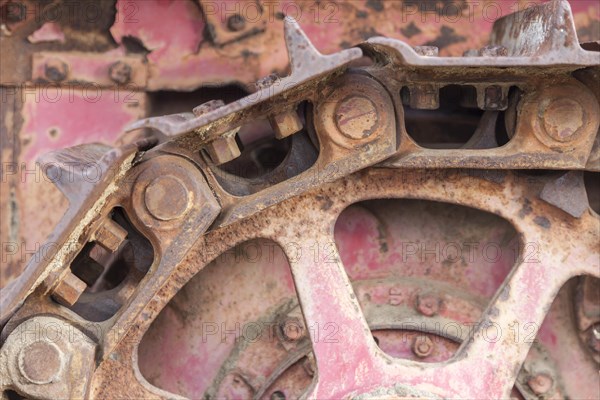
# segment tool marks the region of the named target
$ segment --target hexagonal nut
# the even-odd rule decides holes
[[[278,139],[282,139],[298,132],[303,129],[303,125],[301,120],[298,114],[295,109],[291,109],[279,114],[273,115],[269,117],[269,121],[275,133],[275,137]]]
[[[68,65],[63,61],[57,58],[51,58],[46,61],[44,68],[44,72],[47,79],[53,82],[59,82],[63,81],[67,78],[68,72]]]
[[[441,304],[441,300],[437,296],[426,294],[422,294],[417,297],[416,302],[416,307],[417,311],[423,315],[428,316],[433,316],[437,314],[439,310]]]
[[[207,144],[206,149],[211,159],[217,166],[228,162],[240,156],[241,152],[236,140],[236,135],[227,134]]]
[[[113,82],[120,84],[124,84],[128,83],[131,79],[132,74],[132,70],[131,66],[126,63],[122,61],[118,61],[114,63],[109,67],[109,76]]]
[[[95,233],[95,240],[104,248],[109,251],[113,252],[117,251],[117,250],[127,237],[128,233],[125,229],[115,222],[107,218],[102,225]]]
[[[426,56],[435,57],[439,55],[439,48],[436,46],[416,46],[412,48],[414,49],[414,51],[421,56]]]
[[[51,294],[54,300],[63,305],[69,307],[74,305],[87,287],[86,283],[80,279],[71,272],[68,272],[60,282],[56,285]]]

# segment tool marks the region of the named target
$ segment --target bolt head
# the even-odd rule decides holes
[[[190,193],[185,184],[176,177],[167,175],[168,176],[160,176],[156,178],[146,187],[144,197],[145,204],[148,211],[154,218],[164,221],[168,221],[180,218],[188,211],[191,202]]]
[[[68,272],[56,286],[52,292],[52,296],[54,300],[63,305],[69,307],[74,305],[87,287],[86,283],[71,272]]]
[[[60,82],[66,79],[68,72],[68,67],[66,63],[56,58],[50,58],[46,63],[44,69],[46,78],[53,82]]]
[[[501,57],[508,56],[508,49],[504,46],[485,46],[479,50],[479,55],[485,57]]]
[[[350,95],[338,103],[335,113],[335,121],[338,128],[343,135],[351,139],[359,140],[369,137],[377,128],[379,121],[377,110],[375,105],[371,100],[363,96]]]
[[[26,19],[27,11],[27,6],[20,2],[10,2],[4,4],[0,7],[0,11],[5,20],[9,23],[15,23],[20,22]]]
[[[282,139],[298,132],[303,129],[303,125],[298,114],[294,108],[290,110],[286,111],[269,117],[269,121],[275,133],[276,138]]]
[[[293,342],[300,340],[304,335],[304,328],[301,322],[296,318],[289,318],[283,322],[280,326],[281,332],[284,339],[288,341]]]
[[[272,73],[272,74],[266,76],[258,79],[256,83],[255,84],[256,89],[259,90],[265,89],[273,85],[277,82],[280,81],[280,77],[276,74]]]
[[[440,304],[441,300],[437,297],[432,295],[421,295],[417,297],[416,306],[417,310],[423,315],[428,316],[432,316],[436,315],[439,311]]]
[[[30,382],[39,385],[49,383],[56,379],[62,368],[62,351],[53,343],[45,341],[36,341],[26,346],[20,350],[18,358],[18,369],[22,376]]]
[[[116,83],[120,84],[124,84],[128,83],[131,79],[132,72],[132,68],[126,63],[121,61],[114,62],[109,68],[109,75],[111,79]]]
[[[424,56],[435,57],[439,55],[439,48],[436,46],[415,46],[416,47],[413,47],[414,51],[421,56]]]
[[[533,392],[538,395],[542,395],[548,393],[552,388],[554,382],[551,376],[547,374],[542,373],[533,376],[527,381],[528,385]]]
[[[581,105],[578,101],[568,98],[556,98],[541,103],[540,108],[540,115],[542,119],[542,123],[547,135],[553,139],[560,142],[566,142],[575,138],[585,123],[585,114]]]
[[[236,140],[236,134],[227,134],[207,144],[206,149],[212,161],[217,165],[221,165],[233,160],[241,155],[241,151]],[[236,132],[239,128],[233,131]]]
[[[413,352],[417,357],[422,358],[429,357],[427,356],[431,355],[434,349],[434,344],[432,340],[428,336],[424,335],[419,335],[414,338],[412,348]]]

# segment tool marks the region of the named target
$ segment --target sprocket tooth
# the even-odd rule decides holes
[[[292,74],[302,71],[303,66],[306,70],[309,65],[305,62],[308,60],[313,60],[324,57],[314,46],[310,40],[301,28],[296,20],[290,16],[286,16],[284,22],[284,35]]]
[[[84,144],[47,153],[38,158],[37,163],[41,165],[45,174],[49,180],[53,182],[68,199],[70,203],[78,202],[81,199],[85,198],[92,188],[107,170],[111,162],[114,158],[114,148],[110,146],[98,143],[92,143],[90,144]]]
[[[554,53],[565,59],[567,53],[578,54],[581,50],[578,39],[570,4],[567,0],[554,0],[535,7],[530,7],[516,13],[510,14],[495,21],[490,39],[490,44],[506,47],[509,56],[538,56],[544,54]],[[546,29],[542,27],[556,27],[553,29]],[[514,40],[515,36],[521,40]]]
[[[576,218],[580,218],[589,207],[589,203],[583,177],[582,171],[569,171],[546,183],[541,192],[540,198],[546,202],[557,207]]]

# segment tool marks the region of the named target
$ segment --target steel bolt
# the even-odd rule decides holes
[[[87,287],[87,284],[69,271],[56,286],[52,292],[52,296],[58,303],[69,307],[75,304],[81,295]]]
[[[423,315],[428,316],[432,316],[438,313],[441,300],[435,296],[431,295],[420,295],[417,297],[416,306],[417,310]]]
[[[239,128],[233,131],[233,134],[229,133],[207,144],[206,149],[212,161],[217,165],[222,165],[240,156],[241,152],[236,139],[236,133]]]
[[[439,95],[439,88],[436,86],[428,84],[419,84],[421,85],[409,87],[410,96],[409,100],[409,104],[410,108],[417,109],[427,109],[431,110],[438,109],[440,104]]]
[[[506,47],[502,46],[488,46],[481,48],[478,52],[480,56],[489,57],[501,57],[506,56],[508,55],[508,51]]]
[[[193,113],[198,117],[202,115],[213,111],[225,105],[224,101],[220,100],[211,100],[209,101],[204,103],[198,106],[193,109]]]
[[[275,133],[275,137],[278,139],[282,139],[298,132],[303,129],[303,124],[295,109],[291,109],[286,111],[269,117],[269,121]]]
[[[584,124],[585,115],[581,104],[575,100],[564,98],[560,98],[541,103],[540,107],[541,114],[544,129],[548,135],[555,140],[561,142],[565,142],[574,138],[579,130]]]
[[[288,341],[293,342],[300,340],[304,335],[304,328],[301,322],[296,318],[287,318],[280,326],[281,332],[284,339]]]
[[[114,63],[109,67],[109,76],[115,83],[122,84],[128,83],[131,79],[132,69],[128,64],[122,61],[118,61]]]
[[[47,61],[45,65],[45,75],[47,79],[53,82],[60,82],[66,79],[68,72],[68,67],[66,63],[56,58],[52,58]]]
[[[434,343],[429,337],[424,335],[420,335],[415,337],[413,341],[412,348],[413,352],[417,357],[422,358],[429,357],[427,356],[431,355],[434,349]]]
[[[120,246],[124,241],[129,233],[125,229],[111,219],[107,219],[98,230],[95,234],[95,240],[105,249],[111,252],[116,252]]]
[[[438,56],[439,52],[439,48],[435,46],[416,46],[413,48],[416,53],[422,56],[428,56],[433,57]]]
[[[504,95],[503,91],[501,86],[497,85],[493,85],[485,88],[484,95],[484,108],[487,110],[496,110],[503,109],[507,108],[508,104],[508,97]]]
[[[62,368],[62,351],[54,344],[47,341],[37,341],[28,345],[20,350],[18,360],[18,368],[22,376],[30,382],[36,384],[46,384],[52,382],[59,374]]]
[[[25,20],[27,13],[27,7],[25,4],[18,2],[9,2],[4,4],[0,8],[0,12],[7,22],[12,23],[16,23]]]
[[[145,189],[145,204],[148,211],[154,218],[164,221],[170,221],[182,217],[188,210],[190,203],[190,194],[186,186],[175,176],[160,176],[154,179]]]
[[[554,383],[552,378],[547,374],[542,373],[531,377],[528,381],[528,385],[533,392],[537,395],[542,395],[548,393],[551,389]]]
[[[276,83],[276,82],[280,80],[280,77],[276,74],[273,73],[257,80],[255,84],[255,86],[257,90],[261,90],[269,87]]]
[[[227,21],[227,27],[230,31],[234,32],[238,32],[244,30],[246,23],[244,17],[238,14],[237,14],[230,16]]]
[[[339,102],[336,109],[335,116],[336,125],[343,135],[349,138],[358,140],[369,137],[375,130],[378,124],[378,114],[374,103],[369,99],[363,96],[352,95]]]

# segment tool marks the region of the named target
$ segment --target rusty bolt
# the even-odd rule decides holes
[[[503,109],[507,108],[508,104],[508,97],[504,95],[503,91],[501,86],[497,85],[493,85],[485,88],[484,93],[484,108],[487,110],[496,110]]]
[[[278,139],[282,139],[298,132],[303,129],[303,125],[298,114],[295,109],[291,109],[286,111],[269,117],[269,121],[275,133],[275,137]]]
[[[227,21],[227,27],[230,31],[234,32],[238,32],[244,30],[246,23],[245,18],[239,14],[235,14],[235,15],[230,16]]]
[[[416,307],[419,312],[423,315],[428,316],[432,316],[438,313],[441,300],[437,297],[432,295],[418,295],[416,302]]]
[[[433,85],[427,84],[423,84],[421,85],[409,87],[410,96],[409,100],[409,104],[411,108],[416,109],[439,109],[439,91],[438,87]]]
[[[565,142],[574,138],[576,134],[585,123],[585,113],[580,103],[575,100],[567,98],[558,98],[545,101],[540,104],[540,115],[542,119],[543,126],[548,136],[557,141],[561,142]]]
[[[118,84],[124,84],[128,83],[131,79],[132,69],[128,64],[122,61],[118,61],[114,63],[109,67],[109,75],[112,81]]]
[[[420,358],[425,358],[432,354],[434,348],[434,344],[432,340],[428,336],[424,335],[419,335],[414,338],[412,346],[412,350],[415,355]]]
[[[240,156],[241,155],[241,151],[237,143],[236,136],[237,129],[228,133],[223,136],[210,142],[206,147],[206,149],[212,161],[217,165],[221,165],[230,161]]]
[[[486,46],[482,48],[481,48],[478,53],[479,56],[490,57],[501,57],[506,56],[508,55],[508,51],[506,47],[502,46]]]
[[[18,360],[18,369],[22,376],[30,382],[39,385],[49,383],[56,379],[62,368],[62,352],[55,344],[46,340],[41,340],[32,343],[22,348],[19,353]]]
[[[52,297],[59,303],[65,306],[73,306],[87,287],[86,283],[69,271],[55,287],[52,292]]]
[[[11,23],[15,23],[23,21],[26,17],[27,13],[27,6],[20,2],[10,2],[3,4],[0,8],[0,12],[2,16],[7,22]]]
[[[288,318],[280,324],[280,328],[281,332],[283,338],[288,341],[293,342],[300,340],[304,335],[304,328],[302,324],[298,318]]]
[[[531,390],[537,395],[542,395],[548,393],[551,389],[553,385],[554,381],[553,381],[552,377],[547,374],[542,373],[533,376],[529,379],[527,383]]]
[[[256,81],[255,86],[257,90],[261,90],[267,88],[271,86],[280,80],[280,77],[276,74],[274,73],[262,78],[261,78]]]
[[[98,230],[95,235],[95,240],[105,249],[111,252],[117,251],[120,246],[126,238],[128,234],[126,230],[118,224],[111,219],[107,219]]]
[[[369,137],[376,129],[378,124],[379,118],[375,105],[371,100],[366,97],[358,95],[352,95],[347,97],[338,103],[335,114],[335,119],[337,127],[343,135],[351,139],[363,139]]]
[[[174,176],[167,175],[157,177],[146,187],[144,200],[147,209],[150,214],[157,219],[164,221],[170,221],[182,217],[188,210],[191,202],[189,190],[184,183]]]
[[[45,64],[45,75],[47,79],[53,82],[60,82],[66,79],[68,72],[68,67],[66,63],[56,58],[50,58]]]
[[[202,115],[213,111],[225,105],[224,101],[220,100],[211,100],[209,101],[204,103],[194,108],[193,111],[194,115],[198,117]]]
[[[422,56],[428,56],[433,57],[438,56],[439,52],[439,48],[435,46],[416,46],[413,48],[416,53]]]

